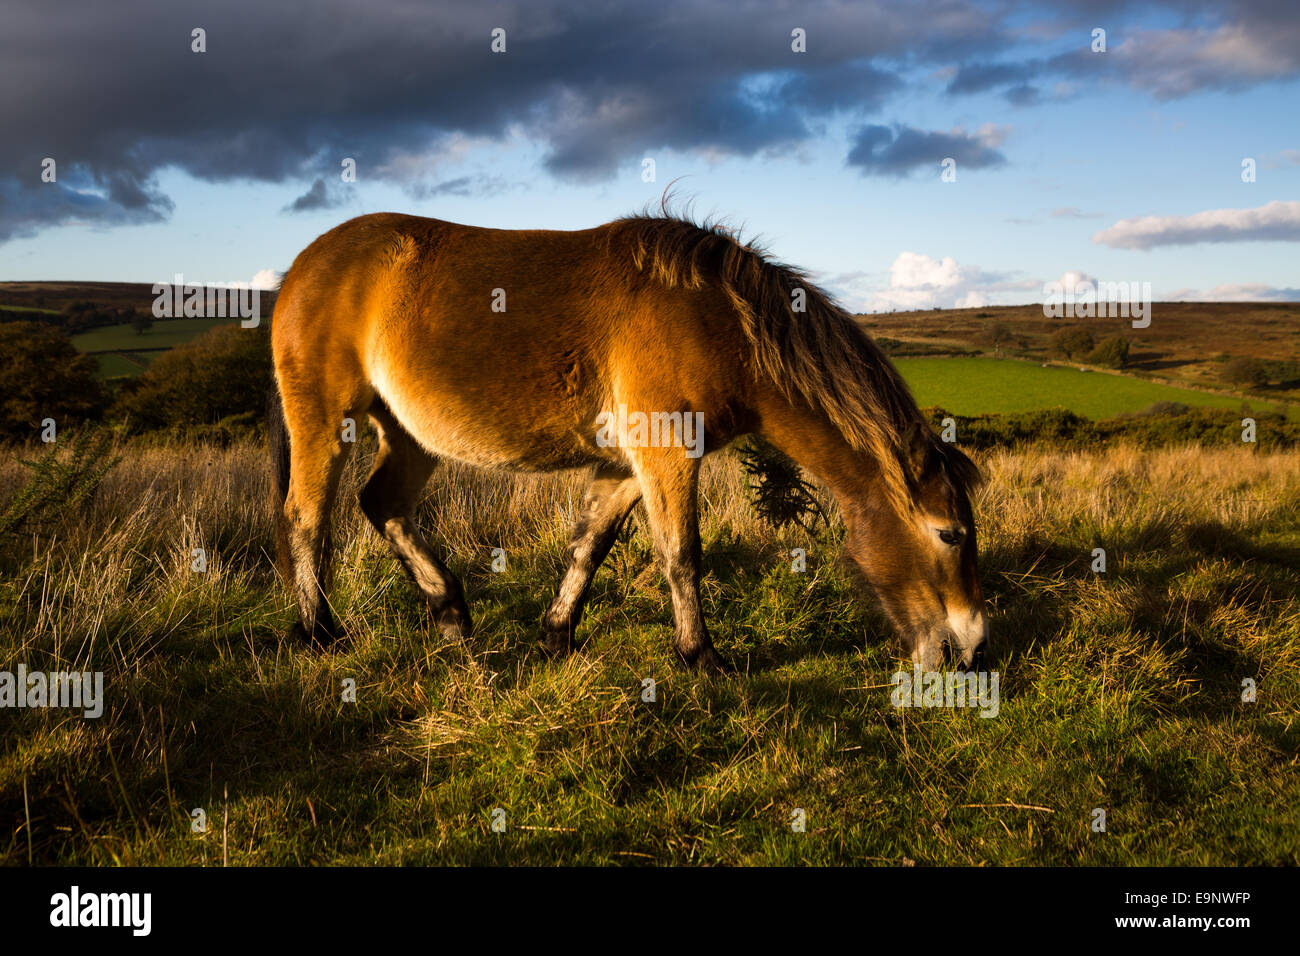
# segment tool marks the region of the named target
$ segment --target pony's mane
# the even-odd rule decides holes
[[[696,221],[664,209],[662,214],[640,213],[611,222],[611,236],[628,242],[635,270],[669,287],[695,289],[718,282],[726,292],[752,347],[757,370],[776,384],[788,400],[804,402],[826,415],[850,445],[878,461],[887,492],[902,514],[914,506],[916,479],[908,463],[915,458],[917,436],[928,448],[924,458],[936,462],[954,487],[968,493],[979,480],[979,470],[962,452],[938,439],[921,413],[901,376],[857,322],[799,269],[772,259],[756,241],[741,241],[734,230],[715,220]],[[802,288],[804,311],[794,311],[794,290]]]

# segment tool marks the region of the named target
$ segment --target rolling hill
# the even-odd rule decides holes
[[[856,317],[893,358],[923,405],[940,405],[959,414],[999,413],[1060,406],[1088,417],[1102,417],[1139,410],[1157,402],[1237,408],[1245,402],[1256,408],[1300,405],[1300,373],[1248,390],[1226,383],[1223,370],[1231,359],[1244,357],[1300,366],[1300,303],[1225,303],[1175,302],[1153,304],[1149,328],[1133,329],[1129,318],[1049,319],[1039,305],[871,314]],[[24,318],[61,325],[68,305],[89,301],[106,308],[133,308],[148,314],[154,300],[151,283],[35,282],[0,282],[0,311],[3,319]],[[153,328],[139,335],[128,325],[106,325],[73,335],[75,346],[99,357],[103,377],[138,375],[154,357],[227,320],[209,319],[157,320]],[[1129,361],[1120,375],[1097,370],[1083,372],[1052,346],[1052,335],[1065,327],[1085,327],[1098,339],[1118,333],[1130,343]],[[272,313],[275,293],[262,293],[262,316]]]

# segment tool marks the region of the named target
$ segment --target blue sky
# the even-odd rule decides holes
[[[284,269],[312,238],[353,214],[391,210],[503,228],[586,228],[657,202],[671,180],[699,214],[721,214],[763,240],[774,256],[808,269],[852,311],[1042,301],[1044,283],[1071,272],[1106,281],[1151,282],[1155,298],[1300,300],[1300,17],[1294,5],[1263,0],[1226,7],[1198,4],[806,4],[667,3],[647,8],[537,3],[311,5],[177,4],[158,9],[128,0],[108,14],[100,3],[53,21],[46,7],[7,12],[0,51],[0,245],[0,279],[249,281]],[[340,181],[340,159],[357,158],[356,183]],[[205,24],[207,51],[192,52],[191,27]],[[39,181],[44,157],[58,161],[57,183]],[[506,29],[506,52],[489,50],[494,26]],[[806,29],[806,53],[791,50],[793,28]],[[941,161],[956,159],[956,181],[941,181]],[[1094,28],[1106,30],[1106,52],[1092,51]],[[1256,160],[1255,182],[1241,181],[1245,158]],[[642,181],[644,158],[655,159],[655,182]]]

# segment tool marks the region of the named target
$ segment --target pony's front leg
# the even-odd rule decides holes
[[[648,448],[635,450],[633,464],[640,484],[656,552],[671,593],[675,622],[674,647],[677,656],[688,666],[722,672],[731,670],[730,664],[715,650],[705,623],[699,594],[702,554],[698,522],[698,480],[700,459],[687,457],[682,448]]]
[[[606,465],[598,468],[584,499],[582,513],[573,532],[568,550],[568,564],[557,595],[544,617],[543,649],[552,656],[567,653],[572,647],[576,630],[581,620],[590,587],[597,571],[611,549],[626,518],[640,497],[640,488],[635,477],[622,466]]]

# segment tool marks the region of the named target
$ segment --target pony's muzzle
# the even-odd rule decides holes
[[[989,629],[987,619],[982,609],[974,609],[968,613],[954,612],[949,616],[947,624],[950,632],[949,649],[953,658],[965,670],[978,671],[983,669],[989,645]]]

